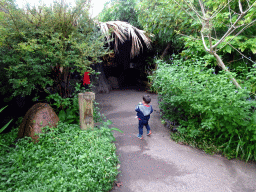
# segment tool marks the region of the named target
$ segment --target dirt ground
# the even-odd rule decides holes
[[[170,139],[170,131],[161,124],[157,98],[157,94],[149,94],[152,99],[151,105],[153,106],[154,111],[149,122],[152,132],[152,136],[146,136],[146,129],[144,128],[143,140],[140,140],[136,137],[138,133],[138,119],[135,118],[136,115],[135,108],[138,103],[142,101],[142,96],[147,92],[132,90],[119,90],[112,91],[108,94],[97,94],[96,99],[102,112],[107,118],[113,122],[112,126],[121,129],[124,133],[114,132],[116,140],[117,153],[120,159],[120,173],[117,178],[118,185],[113,188],[112,192],[192,192],[256,192],[256,164],[247,163],[236,160],[227,160],[226,158],[216,155],[209,155],[200,150],[194,149],[188,146],[180,145]]]

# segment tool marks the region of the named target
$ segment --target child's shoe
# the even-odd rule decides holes
[[[138,137],[137,135],[138,139],[143,139],[143,136],[139,134],[138,133]]]
[[[151,130],[150,130],[148,131],[147,132],[147,136],[151,135]]]

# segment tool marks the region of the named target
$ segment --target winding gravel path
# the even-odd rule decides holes
[[[147,93],[133,90],[119,90],[117,91],[112,91],[108,94],[96,94],[96,101],[100,103],[101,112],[109,119],[113,122],[112,126],[121,129],[124,133],[115,132],[114,135],[116,139],[117,154],[120,156],[121,165],[120,170],[121,172],[118,177],[118,183],[122,183],[122,186],[113,188],[112,192],[205,192],[256,192],[256,164],[245,163],[237,160],[229,160],[217,155],[210,155],[206,154],[202,151],[186,146],[177,144],[169,138],[169,131],[161,124],[159,110],[157,102],[157,95],[151,93],[152,103],[154,111],[149,122],[152,132],[150,137],[146,136],[146,130],[144,127],[144,140],[137,139],[138,129],[138,121],[135,117],[136,113],[134,110],[136,105],[142,101],[142,96]]]

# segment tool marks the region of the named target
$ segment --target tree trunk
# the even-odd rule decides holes
[[[95,71],[98,72],[100,72],[100,74],[96,76],[93,76],[92,79],[94,85],[93,89],[92,87],[93,92],[98,93],[109,93],[110,89],[111,91],[111,86],[109,84],[107,79],[106,78],[103,68],[102,63],[101,64],[97,64]]]
[[[160,55],[160,59],[163,59],[166,55],[167,54],[169,49],[170,49],[171,45],[171,42],[169,42],[166,47],[161,56]]]
[[[171,42],[169,42],[166,47],[161,56],[160,57],[161,60],[165,57],[168,52],[168,50],[169,50],[171,46]],[[155,70],[153,71],[156,71],[158,66],[157,65],[156,63],[155,66]],[[152,75],[151,73],[150,75]]]
[[[56,66],[53,68],[53,72],[52,77],[54,81],[54,83],[52,89],[54,93],[56,92],[63,98],[71,97],[70,82],[70,68],[68,67],[62,67]]]
[[[236,80],[230,73],[228,69],[226,67],[222,60],[217,53],[213,51],[214,52],[209,52],[214,55],[214,56],[217,60],[218,63],[221,68],[227,72],[228,72],[229,77],[230,79],[237,88],[241,89],[241,87]]]

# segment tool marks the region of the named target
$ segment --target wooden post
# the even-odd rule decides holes
[[[89,127],[94,128],[93,113],[93,101],[95,98],[95,93],[91,92],[87,92],[83,93],[79,93],[78,96],[79,103],[80,121],[80,128],[83,130],[85,130],[89,128]]]

